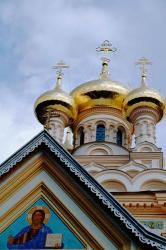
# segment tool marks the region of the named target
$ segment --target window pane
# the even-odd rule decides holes
[[[96,141],[105,141],[105,126],[103,125],[98,125],[96,131]]]
[[[121,146],[122,146],[122,134],[121,130],[118,129],[117,134],[117,144]]]
[[[84,132],[83,129],[80,133],[80,146],[84,144]]]

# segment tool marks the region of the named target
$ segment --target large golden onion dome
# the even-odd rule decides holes
[[[109,76],[109,65],[110,59],[107,58],[109,52],[113,52],[116,51],[116,48],[113,48],[111,43],[107,40],[105,40],[101,45],[101,46],[96,49],[99,52],[104,52],[106,57],[101,58],[102,62],[102,71],[100,75],[100,79],[87,82],[81,85],[74,89],[71,93],[75,101],[78,106],[78,111],[82,111],[91,108],[98,106],[105,106],[115,108],[121,110],[122,110],[122,104],[124,99],[128,93],[129,89],[118,82],[114,81],[111,80]]]
[[[110,61],[107,56],[109,52],[114,52],[117,48],[113,48],[111,43],[107,40],[105,40],[101,45],[101,46],[96,49],[99,52],[105,53],[106,57],[102,58],[101,57],[102,63],[102,71],[100,75],[100,79],[86,82],[87,83],[82,84],[73,90],[71,93],[75,101],[78,106],[78,111],[82,111],[91,108],[98,106],[105,106],[112,107],[117,109],[122,110],[122,104],[124,99],[128,93],[129,89],[118,82],[110,80],[109,73],[109,63]]]
[[[61,87],[62,73],[57,76],[57,80],[56,87],[52,90],[50,90],[42,94],[36,101],[34,105],[34,107],[35,113],[39,121],[43,124],[45,123],[45,119],[44,114],[45,112],[54,111],[61,111],[66,114],[69,118],[70,119],[74,119],[76,116],[76,107],[75,102],[72,96],[67,93],[61,89]]]
[[[143,58],[142,57],[139,61],[139,64],[143,64],[141,80],[141,85],[140,87],[135,89],[128,94],[125,99],[123,105],[126,118],[129,120],[129,118],[133,110],[140,107],[149,107],[155,109],[158,113],[159,117],[158,121],[161,120],[164,114],[165,109],[166,105],[165,101],[161,94],[156,90],[148,87],[146,81],[145,67],[144,69],[145,64],[149,64],[147,59]]]
[[[111,79],[102,79],[101,77],[101,79],[90,81],[83,84],[74,89],[71,93],[78,107],[79,112],[80,111],[94,107],[99,106],[107,106],[111,107],[122,110],[122,104],[124,99],[128,93],[129,89],[121,84],[115,81],[109,80]]]

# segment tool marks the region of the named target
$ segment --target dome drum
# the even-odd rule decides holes
[[[69,124],[70,126],[70,121],[71,121],[67,115],[66,116],[66,112],[64,112],[60,109],[63,109],[63,106],[62,108],[58,107],[51,108],[47,107],[48,108],[43,109],[39,112],[38,113],[38,118],[41,123],[46,127],[48,126],[49,128],[49,124],[51,120],[56,118],[57,119],[55,120],[60,119],[63,123],[66,128]]]
[[[138,107],[133,110],[132,111],[130,114],[130,121],[134,123],[136,122],[134,121],[136,121],[138,117],[143,119],[145,115],[146,116],[150,117],[154,120],[155,124],[157,123],[160,118],[160,115],[158,111],[151,107],[143,106],[145,107]]]
[[[130,123],[123,118],[122,113],[122,112],[116,109],[114,109],[110,107],[96,107],[83,111],[78,117],[74,124],[73,123],[74,141],[75,147],[77,147],[90,142],[90,143],[103,141],[106,142],[110,142],[129,148],[130,146],[131,139],[133,128]],[[121,137],[120,141],[117,139]]]

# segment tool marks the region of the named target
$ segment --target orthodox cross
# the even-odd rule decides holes
[[[105,40],[101,45],[100,47],[96,48],[96,51],[99,52],[103,52],[107,54],[107,53],[111,52],[115,52],[117,49],[113,47],[112,48],[112,43],[107,40]]]
[[[146,75],[147,71],[146,67],[145,69],[146,65],[150,65],[153,63],[151,62],[147,59],[144,57],[143,57],[141,58],[134,64],[139,65],[140,65],[141,75],[142,78],[141,81],[142,86],[146,86],[147,85],[146,80]]]
[[[96,48],[97,53],[98,52],[102,52],[104,53],[104,57],[101,58],[102,62],[102,71],[100,75],[100,78],[103,79],[108,79],[109,74],[108,67],[110,60],[108,57],[109,57],[109,53],[114,52],[117,50],[116,48],[112,47],[112,43],[111,43],[107,40],[105,40],[101,45],[100,47]]]
[[[62,60],[58,62],[58,63],[51,68],[56,69],[57,77],[56,88],[61,87],[61,81],[64,74],[63,73],[63,69],[68,68],[69,68],[69,65],[65,64]]]

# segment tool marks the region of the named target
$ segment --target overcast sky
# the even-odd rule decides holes
[[[69,92],[81,83],[98,78],[101,67],[100,56],[96,53],[96,48],[106,39],[110,40],[117,49],[117,52],[112,55],[110,68],[111,78],[129,85],[131,89],[139,86],[140,78],[139,68],[134,65],[134,62],[141,57],[145,56],[153,62],[148,71],[148,82],[150,86],[159,90],[166,98],[166,69],[165,65],[166,57],[166,33],[165,29],[166,21],[166,0],[65,0],[0,0],[0,85],[1,89],[0,108],[0,162],[3,161],[43,129],[36,119],[34,114],[33,107],[35,100],[41,93],[54,87],[55,85],[56,74],[51,68],[56,62],[62,59],[71,67],[65,71],[65,78],[63,82],[63,88]],[[166,152],[166,118],[157,127],[157,144]]]

